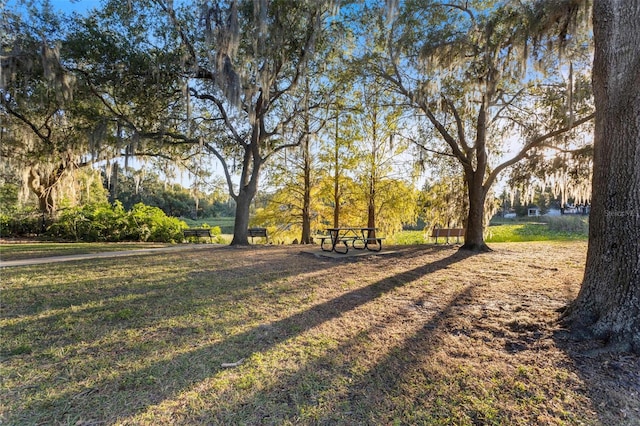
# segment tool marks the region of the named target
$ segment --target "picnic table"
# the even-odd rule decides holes
[[[341,227],[339,228],[326,228],[328,235],[319,237],[321,241],[321,249],[328,252],[335,251],[333,252],[344,254],[348,253],[350,243],[352,248],[360,250],[380,251],[382,247],[382,238],[376,237],[374,231],[378,228],[366,227]],[[344,244],[344,252],[341,245]]]

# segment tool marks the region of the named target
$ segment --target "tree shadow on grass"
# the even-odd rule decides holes
[[[456,252],[447,257],[380,280],[370,285],[350,292],[268,325],[271,331],[266,339],[264,326],[259,326],[217,342],[182,352],[165,359],[154,361],[148,366],[134,370],[122,368],[88,386],[77,383],[39,402],[33,401],[28,409],[10,416],[31,423],[88,420],[102,422],[108,422],[134,416],[145,411],[148,407],[171,399],[206,379],[215,376],[222,370],[221,363],[248,357],[269,350],[281,342],[285,341],[367,303],[411,281],[447,267],[472,255],[465,252]],[[320,268],[332,267],[330,263],[319,261],[315,267]],[[51,418],[48,413],[64,413],[65,418]],[[117,349],[112,356],[118,356]]]
[[[0,353],[4,357],[19,352],[29,352],[36,356],[51,349],[84,341],[96,341],[116,328],[141,329],[151,326],[158,321],[184,315],[185,303],[192,312],[205,307],[215,301],[222,304],[229,299],[228,294],[255,287],[257,280],[253,277],[258,275],[261,285],[287,276],[289,259],[283,259],[279,266],[272,261],[262,259],[252,259],[250,269],[243,264],[221,268],[217,266],[201,267],[194,271],[192,266],[178,266],[170,271],[151,272],[153,259],[145,258],[148,262],[144,267],[132,267],[130,276],[123,282],[109,275],[110,261],[92,263],[95,269],[104,271],[97,277],[76,277],[69,283],[27,285],[13,286],[5,282],[6,287],[2,291],[2,316],[6,323],[2,328],[3,342]],[[58,272],[61,276],[79,270],[78,265],[67,265]],[[314,270],[328,270],[332,266],[318,262]],[[20,337],[32,335],[32,341],[26,346]],[[184,261],[186,255],[181,253],[180,258]],[[179,300],[183,304],[169,303]],[[176,262],[170,258],[164,262]]]
[[[195,421],[209,422],[213,416],[218,424],[238,423],[245,424],[285,424],[299,422],[317,424],[389,424],[401,420],[407,425],[406,419],[400,419],[397,414],[414,407],[398,405],[397,397],[403,394],[405,386],[412,386],[413,375],[424,359],[439,346],[438,336],[447,320],[455,316],[455,308],[468,302],[471,297],[472,285],[468,285],[455,294],[444,308],[434,313],[414,334],[398,346],[390,347],[373,368],[363,371],[362,363],[368,362],[360,357],[367,357],[367,345],[380,331],[395,326],[388,323],[388,319],[374,323],[337,347],[303,365],[293,373],[287,374],[257,392],[247,392],[247,396],[235,402],[220,408],[214,413],[207,411],[195,415]],[[391,321],[401,323],[405,320],[397,317]]]

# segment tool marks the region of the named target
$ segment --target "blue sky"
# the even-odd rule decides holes
[[[100,6],[100,0],[50,0],[52,5],[56,8],[66,12],[70,12],[75,11],[81,13],[89,9],[96,8]]]
[[[75,12],[82,13],[90,9],[97,8],[101,5],[101,0],[50,0],[51,5],[57,10],[67,13]],[[7,6],[14,6],[20,2],[20,0],[7,0]],[[43,0],[37,0],[36,3],[43,3]],[[0,4],[3,2],[0,0]]]

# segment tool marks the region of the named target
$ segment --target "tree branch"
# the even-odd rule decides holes
[[[230,172],[227,164],[224,158],[218,150],[209,143],[205,143],[204,147],[218,159],[222,165],[226,181],[228,186],[229,194],[232,198],[232,199],[237,200],[237,196],[234,192],[233,188],[233,184]]]
[[[189,89],[193,96],[199,99],[204,100],[208,100],[214,103],[221,115],[226,127],[229,129],[233,136],[233,137],[239,144],[246,145],[246,139],[240,135],[233,125],[222,102],[214,96],[207,94],[201,94],[197,92],[194,88],[189,88]]]
[[[504,101],[500,108],[494,115],[490,120],[490,122],[493,122],[497,120],[501,115],[504,110],[511,106],[516,99],[520,96],[525,89],[523,88],[516,93],[507,101]],[[499,98],[502,99],[505,92],[501,92]]]
[[[419,105],[429,120],[436,128],[447,144],[451,147],[452,151],[454,157],[457,158],[465,169],[472,168],[473,166],[471,162],[467,156],[461,151],[460,147],[455,139],[447,130],[444,126],[434,115],[428,106],[422,100]]]
[[[523,159],[531,149],[542,146],[543,142],[554,137],[564,133],[589,121],[593,119],[596,114],[592,113],[580,119],[575,121],[570,125],[564,127],[542,135],[533,138],[512,158],[499,165],[491,172],[483,186],[487,188],[493,183],[499,174],[505,169]]]
[[[452,112],[454,116],[455,121],[458,134],[458,140],[464,151],[467,155],[471,149],[467,143],[464,131],[464,126],[461,118],[457,110],[451,101],[445,96],[441,95],[443,99],[449,108]]]
[[[414,144],[420,148],[427,152],[433,153],[438,155],[451,157],[456,158],[454,154],[442,151],[438,151],[433,149],[428,148],[418,141],[410,137],[400,134],[395,133],[393,134],[401,137]]]
[[[29,127],[34,133],[37,137],[44,141],[49,141],[50,134],[50,130],[47,126],[48,131],[49,129],[48,135],[43,134],[37,126],[25,116],[11,108],[9,105],[9,99],[5,99],[4,92],[0,98],[0,100],[4,107],[9,114],[15,117],[21,121]]]

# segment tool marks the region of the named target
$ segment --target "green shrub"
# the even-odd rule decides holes
[[[91,242],[106,241],[122,241],[121,234],[125,229],[123,218],[126,217],[126,213],[122,208],[121,204],[116,203],[113,207],[107,203],[98,203],[96,204],[88,204],[81,206],[67,208],[62,211],[55,222],[48,229],[47,234],[53,237],[68,240]]]
[[[0,214],[0,237],[29,237],[42,235],[51,221],[45,219],[43,215],[36,212],[25,211],[18,213],[11,214],[4,213]]]
[[[174,242],[182,240],[182,229],[186,227],[185,223],[177,219],[168,217],[160,208],[147,206],[141,203],[135,205],[130,212],[126,212],[121,203],[117,202],[112,206],[106,203],[93,204],[65,209],[53,225],[49,227],[48,236],[69,240],[90,242],[105,241],[113,242],[128,241]]]
[[[11,221],[11,217],[9,215],[0,213],[0,237],[5,237],[10,236],[9,231],[9,226]]]

